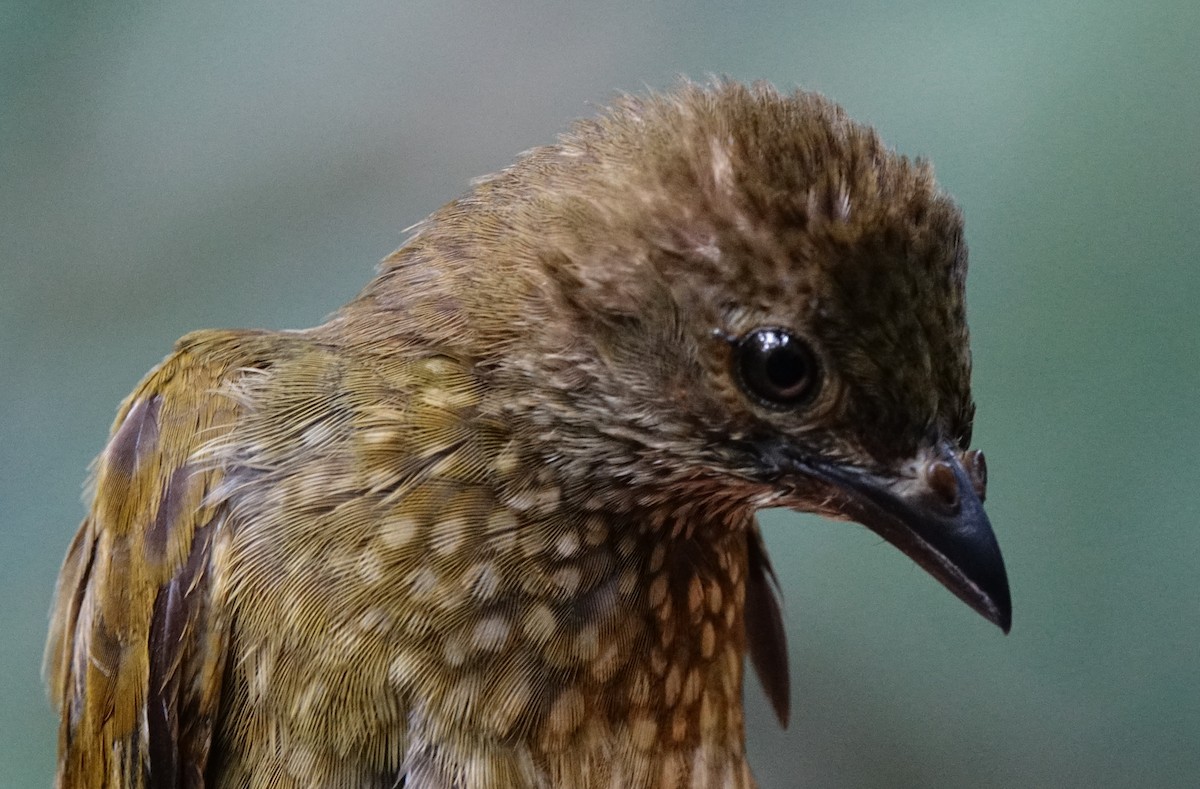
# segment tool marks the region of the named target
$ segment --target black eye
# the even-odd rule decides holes
[[[819,370],[814,354],[805,342],[784,329],[774,328],[760,328],[749,333],[737,341],[735,348],[735,365],[740,382],[747,392],[766,405],[778,408],[796,407],[810,400],[817,390],[819,379]]]

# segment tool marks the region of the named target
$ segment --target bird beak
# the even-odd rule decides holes
[[[960,454],[944,443],[920,461],[908,467],[916,472],[888,476],[869,473],[852,467],[811,460],[805,463],[806,471],[834,489],[835,498],[828,507],[837,515],[862,523],[902,551],[977,612],[1007,633],[1011,625],[1011,601],[1005,566],[992,528],[982,505],[986,487],[986,471],[981,453],[975,450]]]

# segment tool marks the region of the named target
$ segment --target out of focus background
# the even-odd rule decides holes
[[[987,452],[992,478],[988,506],[1008,563],[1015,607],[1013,632],[1005,638],[891,548],[860,527],[776,512],[763,518],[785,597],[794,686],[792,727],[779,731],[753,679],[748,683],[750,752],[763,787],[1184,787],[1200,782],[1200,57],[1200,3],[1192,2],[750,2],[477,3],[462,1],[212,4],[173,1],[129,4],[6,3],[0,10],[0,619],[0,788],[49,785],[56,728],[38,674],[49,603],[59,562],[82,514],[81,486],[120,400],[181,334],[200,327],[301,327],[314,324],[357,291],[410,225],[528,147],[551,141],[572,117],[590,114],[617,91],[670,86],[676,74],[721,74],[825,91],[904,153],[927,156],[965,211],[972,258],[969,293],[976,365],[977,445]]]

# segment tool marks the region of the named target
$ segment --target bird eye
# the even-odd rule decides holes
[[[784,329],[774,328],[760,328],[745,335],[736,343],[735,364],[740,383],[747,392],[765,405],[777,408],[788,408],[800,405],[811,399],[817,389],[819,372],[814,354],[805,342]]]

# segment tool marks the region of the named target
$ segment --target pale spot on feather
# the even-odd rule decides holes
[[[433,526],[430,543],[435,552],[443,556],[455,554],[460,550],[474,526],[474,522],[466,515],[451,515],[441,520]]]
[[[392,622],[390,614],[384,609],[380,608],[371,608],[364,612],[359,619],[358,625],[362,631],[367,633],[386,634],[391,628]]]
[[[591,665],[592,678],[599,682],[606,682],[613,677],[624,662],[624,655],[621,647],[615,640],[609,642]]]
[[[465,640],[461,635],[455,634],[445,639],[443,646],[443,659],[448,666],[455,668],[462,666],[467,657],[467,651]]]
[[[482,699],[481,690],[481,683],[477,675],[468,674],[447,690],[444,700],[445,708],[463,712],[469,717],[474,717],[478,714]]]
[[[629,699],[632,706],[637,707],[646,707],[650,705],[652,690],[652,683],[649,674],[643,670],[637,671],[629,685]]]
[[[320,680],[313,680],[299,695],[293,705],[292,712],[295,717],[303,719],[309,718],[318,712],[318,708],[323,704],[327,690],[325,684]]]
[[[706,694],[701,698],[699,716],[699,724],[702,732],[711,732],[716,728],[719,722],[719,706],[715,703],[711,694]]]
[[[674,645],[676,638],[676,622],[673,620],[666,623],[661,629],[659,636],[659,641],[660,647],[664,650],[670,650]]]
[[[252,699],[260,700],[266,698],[270,691],[274,667],[274,651],[267,649],[254,649],[246,652],[243,660],[247,667],[247,672],[249,676],[249,691]]]
[[[692,246],[694,253],[714,263],[720,261],[721,257],[721,253],[720,248],[715,241],[715,239],[709,238]]]
[[[595,659],[599,651],[599,633],[596,624],[589,624],[581,628],[574,640],[575,653],[581,660],[590,661]]]
[[[667,707],[674,707],[679,697],[682,687],[682,671],[679,664],[675,663],[671,667],[665,679],[664,690],[664,700]]]
[[[649,750],[655,747],[658,731],[657,723],[651,717],[639,717],[631,720],[629,728],[632,742],[635,747],[641,750]]]
[[[437,574],[431,568],[423,567],[415,570],[407,576],[406,581],[410,594],[415,601],[422,601],[434,596],[438,589],[439,581]]]
[[[496,509],[489,517],[485,526],[485,541],[492,550],[500,554],[506,554],[516,549],[522,532],[518,527],[518,521],[512,513],[505,509]]]
[[[304,430],[301,435],[301,443],[306,446],[311,447],[319,447],[324,445],[333,441],[336,436],[336,432],[333,426],[326,422],[316,422]]]
[[[700,643],[701,649],[701,656],[705,659],[711,659],[715,653],[716,641],[716,634],[714,624],[707,619],[702,626]]]
[[[366,445],[391,445],[399,442],[400,432],[392,428],[377,427],[362,430],[358,435],[359,439]]]
[[[500,585],[500,577],[494,565],[489,562],[483,562],[472,565],[464,572],[462,579],[471,596],[481,601],[488,601],[492,599],[498,594]]]
[[[331,651],[323,655],[326,661],[332,663],[338,660],[338,656],[347,657],[352,660],[362,652],[363,633],[356,623],[352,625],[348,624],[338,629],[336,637],[331,642],[339,648],[335,651]]]
[[[561,488],[552,485],[543,487],[537,491],[535,499],[535,508],[538,513],[544,515],[551,514],[556,511],[559,507],[561,496]]]
[[[287,771],[294,777],[306,781],[311,779],[316,769],[317,759],[315,753],[310,749],[300,745],[292,744],[287,754]]]
[[[584,528],[584,540],[589,547],[597,547],[605,542],[608,536],[608,527],[603,518],[597,515],[593,515],[588,518]]]
[[[811,217],[815,217],[822,216],[821,203],[816,187],[811,187],[806,194],[806,212]]]
[[[400,687],[408,687],[419,674],[424,663],[421,657],[416,653],[407,651],[400,651],[393,658],[388,668],[388,678],[393,685]]]
[[[667,625],[670,624],[673,617],[674,611],[672,600],[668,597],[662,601],[656,610],[656,617],[665,630]]]
[[[666,599],[668,586],[668,579],[667,574],[663,573],[656,576],[650,586],[648,594],[648,601],[651,606],[656,608],[662,605]]]
[[[703,614],[704,594],[704,589],[699,575],[693,575],[689,583],[688,596],[688,610],[693,624],[698,623]]]
[[[452,412],[461,411],[479,404],[479,397],[475,390],[467,387],[457,388],[450,388],[432,387],[422,391],[419,400],[432,407]]]
[[[713,182],[717,189],[726,192],[731,190],[733,183],[733,168],[728,149],[728,143],[714,137],[709,139],[712,168]]]
[[[418,524],[416,519],[405,513],[394,513],[382,520],[379,527],[379,537],[382,543],[388,547],[394,549],[400,548],[411,543],[418,533]]]
[[[568,736],[574,732],[582,722],[586,707],[583,695],[576,688],[569,688],[559,695],[552,706],[546,720],[545,737],[549,739],[560,739]]]
[[[362,581],[368,585],[374,585],[379,583],[383,578],[383,564],[381,559],[376,552],[368,550],[363,552],[360,556],[358,562],[358,572]]]
[[[689,525],[692,521],[686,518],[678,517],[673,520],[673,524],[670,535],[672,540],[676,540],[682,536],[687,529],[688,531],[686,536],[690,538],[691,534]]]
[[[834,218],[842,222],[846,222],[849,220],[851,211],[850,198],[845,185],[839,187],[837,196],[834,203]]]
[[[681,704],[688,706],[695,704],[699,697],[701,689],[701,679],[699,670],[693,667],[688,673],[684,685],[681,698]]]
[[[540,557],[549,550],[550,535],[548,529],[544,528],[539,525],[531,525],[521,531],[519,538],[521,551],[525,557]],[[532,588],[531,584],[538,584],[538,579],[533,575],[529,575],[524,579],[528,588]]]
[[[441,355],[432,355],[414,362],[413,368],[415,374],[430,380],[438,380],[462,374],[462,366],[452,359]]]
[[[491,511],[486,522],[486,528],[490,533],[497,534],[508,534],[516,531],[519,524],[515,515],[507,509],[503,508],[496,508]]]
[[[651,650],[649,663],[651,669],[656,676],[661,677],[665,675],[668,665],[668,661],[665,654],[661,648],[655,648]]]
[[[688,723],[686,715],[682,711],[677,713],[673,716],[671,724],[672,736],[675,742],[683,742],[686,738],[688,734]],[[675,785],[673,784],[663,784],[666,785]]]
[[[492,463],[492,468],[502,477],[508,477],[521,466],[520,456],[514,443],[510,443],[493,458]]]
[[[497,651],[503,647],[508,639],[510,628],[507,620],[501,617],[489,617],[476,624],[472,638],[475,649],[482,651]]]
[[[721,767],[712,757],[714,752],[709,748],[702,746],[693,749],[690,770],[694,782],[703,777],[706,782],[703,786],[710,787],[732,787],[736,785],[733,780],[731,773],[727,765],[723,776],[718,776],[717,770]]]
[[[536,644],[541,644],[547,642],[557,633],[558,627],[556,619],[550,608],[542,604],[536,604],[529,609],[524,618],[522,625],[524,633]]]
[[[559,569],[554,572],[551,577],[552,584],[564,595],[571,596],[577,592],[581,581],[581,574],[579,569],[574,566],[567,566]]]
[[[578,533],[572,529],[566,531],[560,535],[555,544],[556,549],[561,557],[568,558],[574,556],[578,551],[580,547],[580,541]]]
[[[549,485],[538,488],[516,490],[510,495],[506,502],[507,506],[519,512],[530,512],[541,515],[549,515],[558,510],[562,491],[556,486]]]
[[[485,714],[487,722],[492,731],[500,736],[508,735],[517,721],[525,710],[530,700],[532,693],[530,685],[525,675],[517,670],[507,673],[490,697],[490,703]]]
[[[726,676],[731,679],[740,678],[743,658],[736,650],[731,650],[724,653],[725,669]]]

